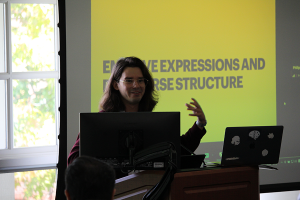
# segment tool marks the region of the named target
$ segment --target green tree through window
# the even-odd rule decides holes
[[[12,69],[13,72],[44,72],[56,70],[55,64],[54,27],[54,5],[44,4],[11,4],[11,29]],[[56,114],[55,104],[56,97],[55,78],[34,78],[30,79],[15,79],[12,81],[13,91],[13,135],[15,148],[51,145],[56,145]],[[49,198],[53,198],[55,185],[56,170],[40,170],[36,171],[20,172],[15,173],[15,189],[22,190],[23,199],[41,199],[48,195]]]

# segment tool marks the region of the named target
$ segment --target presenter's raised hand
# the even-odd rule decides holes
[[[207,122],[203,111],[201,107],[197,101],[193,98],[192,99],[193,102],[187,103],[186,102],[187,110],[189,110],[193,111],[193,114],[189,114],[189,116],[197,116],[198,120],[197,119],[197,124],[200,128],[201,127],[205,126]]]

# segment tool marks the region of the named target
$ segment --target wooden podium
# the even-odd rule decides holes
[[[221,199],[224,200],[228,199],[233,200],[259,200],[259,180],[258,167],[250,167],[246,166],[244,167],[216,168],[205,168],[198,171],[181,172],[175,174],[167,199],[176,200],[192,200],[196,199],[207,200]],[[139,173],[130,175],[116,180],[116,189],[115,200],[119,200],[123,199],[134,200],[136,199],[141,200],[145,193],[157,183],[159,182],[165,171],[144,171]]]

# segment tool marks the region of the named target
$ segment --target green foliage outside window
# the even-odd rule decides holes
[[[15,188],[20,187],[23,192],[21,195],[23,200],[24,199],[36,199],[38,200],[43,199],[47,199],[51,200],[54,199],[56,190],[55,192],[56,170],[54,169],[50,169],[52,170],[43,170],[35,171],[23,172],[19,172],[15,173]],[[20,196],[20,194],[16,194],[15,196]]]
[[[13,72],[55,71],[54,46],[54,6],[43,4],[11,4],[11,29],[12,41],[11,45],[12,49],[12,68]],[[55,83],[56,79],[23,79],[19,80],[13,80],[13,116],[14,148],[52,145],[56,145],[55,104]],[[23,188],[23,199],[44,199],[45,195],[51,199],[55,194],[55,184],[56,170],[41,170],[34,171],[15,173],[15,189]]]

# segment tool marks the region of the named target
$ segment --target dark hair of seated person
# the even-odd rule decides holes
[[[113,168],[107,164],[95,158],[90,157],[86,156],[81,156],[74,160],[68,167],[65,172],[65,187],[66,185],[65,192],[66,196],[68,195],[70,200],[89,200],[93,199],[109,200],[113,199],[115,183],[115,172]]]

